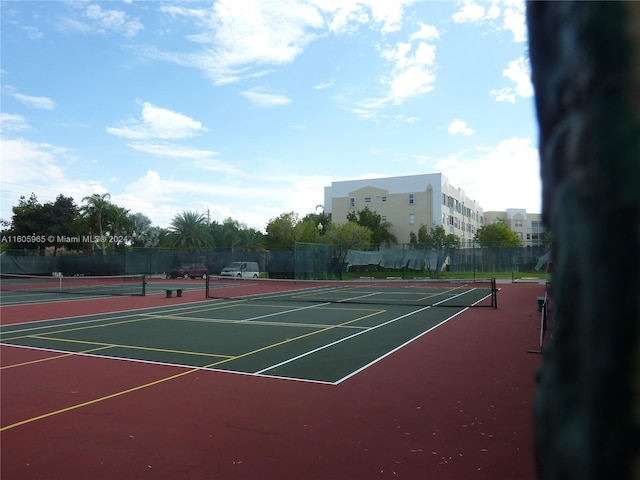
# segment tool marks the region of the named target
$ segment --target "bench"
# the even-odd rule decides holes
[[[171,298],[173,294],[173,290],[169,289],[167,289],[166,292],[166,298]],[[182,297],[183,290],[181,289],[176,289],[176,297]]]

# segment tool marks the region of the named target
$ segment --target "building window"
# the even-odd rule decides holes
[[[387,221],[387,217],[385,216],[381,216],[381,220],[382,222],[386,222]]]
[[[415,197],[413,193],[410,193],[408,196],[408,203],[409,205],[413,205],[415,202]]]
[[[381,201],[384,202],[388,201],[387,200],[387,198],[388,197],[385,196],[381,197]]]
[[[350,209],[351,208],[356,208],[356,198],[354,197],[350,197],[349,202]]]
[[[515,227],[518,228],[522,228],[523,226],[523,221],[521,220],[515,220]]]
[[[371,197],[365,197],[364,200],[365,203],[370,203],[371,201]]]
[[[443,193],[442,196],[442,204],[446,206],[447,201],[447,197],[446,194]]]
[[[411,224],[415,224],[415,214],[409,214],[409,223]]]

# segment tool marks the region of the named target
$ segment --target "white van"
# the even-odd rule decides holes
[[[240,278],[259,278],[259,268],[257,262],[232,262],[224,268],[221,272],[221,276],[226,276]]]

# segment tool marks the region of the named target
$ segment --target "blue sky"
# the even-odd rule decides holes
[[[8,220],[20,196],[35,193],[41,202],[52,201],[60,193],[80,199],[94,193],[110,193],[113,203],[148,216],[155,225],[167,227],[175,214],[188,210],[201,212],[220,222],[229,217],[262,231],[269,220],[285,212],[312,213],[323,203],[323,188],[333,181],[441,172],[488,211],[522,207],[533,213],[541,212],[537,130],[528,65],[524,1],[296,0],[134,1],[1,1],[1,218]]]

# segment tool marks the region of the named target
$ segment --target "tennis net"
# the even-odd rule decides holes
[[[436,280],[424,279],[369,279],[347,280],[292,280],[270,279],[233,279],[221,277],[208,277],[206,281],[206,298],[217,299],[229,299],[334,303],[456,307],[486,307],[497,308],[497,291],[495,279]]]
[[[144,275],[85,276],[55,276],[35,275],[1,274],[0,279],[0,291],[22,293],[53,293],[114,296],[123,295],[132,295],[145,296],[146,279]]]

